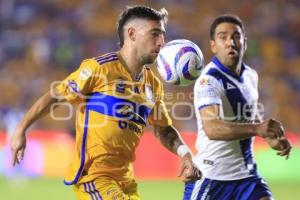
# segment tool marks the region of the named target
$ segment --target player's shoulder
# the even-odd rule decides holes
[[[205,79],[218,80],[218,76],[220,76],[220,72],[217,68],[213,62],[211,62],[207,64],[204,68],[200,76],[197,80],[198,81],[202,81],[200,80]]]
[[[247,73],[247,75],[252,77],[253,79],[258,80],[258,74],[256,70],[249,66],[243,63],[243,65],[245,69],[244,69]]]
[[[219,71],[215,65],[211,62],[206,65],[201,73],[201,74],[197,79],[195,83],[195,89],[212,86],[217,87],[217,86],[221,86],[218,77],[222,75],[220,73]]]
[[[243,64],[245,68],[245,70],[246,70],[255,75],[257,75],[257,71],[253,68],[246,64]]]
[[[106,71],[109,71],[110,66],[116,64],[115,61],[118,61],[118,57],[115,51],[110,53],[108,53],[98,56],[85,59],[81,62],[80,68],[89,70],[93,72],[97,72],[102,73]]]
[[[116,52],[112,52],[104,54],[103,54],[99,56],[92,58],[93,60],[97,62],[99,66],[105,66],[113,64],[117,61],[119,61],[119,60],[118,56]]]

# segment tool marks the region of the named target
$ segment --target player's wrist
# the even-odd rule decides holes
[[[183,145],[178,146],[177,151],[177,155],[181,157],[181,158],[188,154],[191,154],[191,152],[187,145],[181,144]]]

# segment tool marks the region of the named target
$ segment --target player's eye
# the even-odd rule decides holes
[[[152,31],[152,36],[155,37],[159,37],[160,33],[158,31],[154,31],[153,33]]]
[[[241,39],[241,35],[239,34],[235,34],[234,36],[233,34],[233,38],[236,42],[237,41]]]
[[[226,40],[227,36],[224,34],[220,34],[219,33],[218,38],[222,40]]]

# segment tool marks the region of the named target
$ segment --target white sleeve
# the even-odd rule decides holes
[[[223,92],[223,88],[222,84],[218,80],[213,77],[209,75],[202,75],[196,82],[194,87],[195,103],[194,101],[195,106],[196,107],[194,108],[199,110],[205,106],[217,104],[220,105],[222,104],[221,96]]]

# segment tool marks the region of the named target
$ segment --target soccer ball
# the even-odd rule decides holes
[[[199,47],[194,43],[188,40],[184,39],[176,39],[178,40],[173,40],[167,43],[160,51],[157,58],[157,65],[158,71],[162,78],[165,82],[181,86],[186,86],[191,84],[199,77],[202,70],[204,66],[204,60],[203,55]]]

